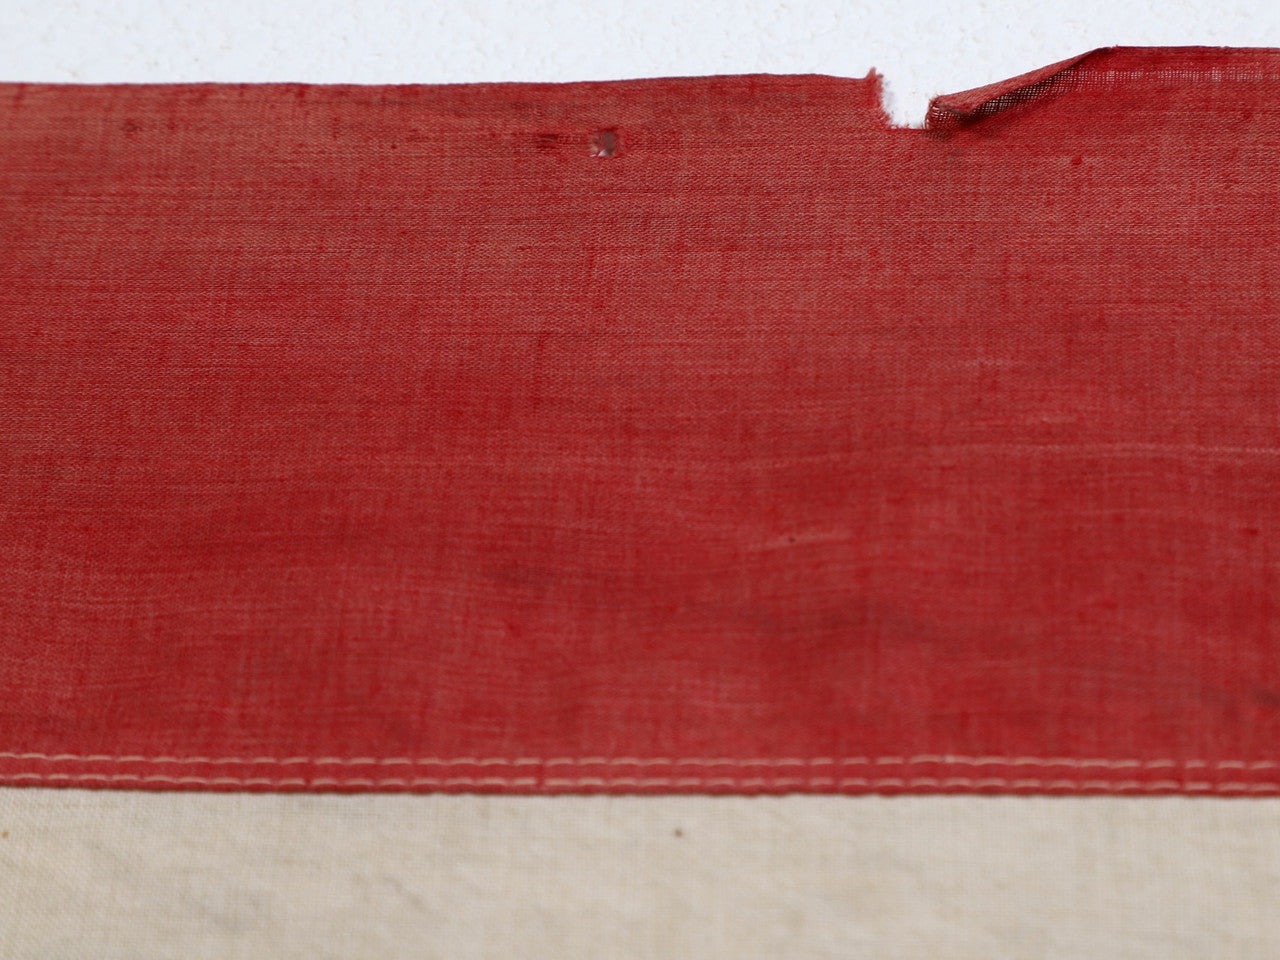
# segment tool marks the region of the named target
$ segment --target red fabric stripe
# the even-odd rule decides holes
[[[1044,791],[1264,793],[1278,789],[1280,358],[1280,52],[1117,49],[935,104],[930,130],[890,128],[873,78],[739,77],[590,84],[426,87],[0,85],[0,689],[0,782],[88,786],[257,789]]]

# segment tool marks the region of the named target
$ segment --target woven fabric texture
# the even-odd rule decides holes
[[[1106,49],[1017,80],[935,101],[928,129],[893,128],[881,111],[877,79],[751,76],[586,84],[374,87],[0,85],[0,781],[6,784],[282,790],[1280,792],[1280,52],[1197,49]]]
[[[975,796],[581,797],[272,794],[0,789],[0,955],[7,960],[261,960],[548,960],[605,955],[614,960],[775,958],[785,960],[1036,958],[1040,960],[1271,960],[1280,954],[1280,799]]]

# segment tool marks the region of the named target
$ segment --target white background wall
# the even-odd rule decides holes
[[[863,76],[873,66],[886,77],[888,108],[899,123],[920,124],[930,96],[997,81],[1099,46],[1174,44],[1280,46],[1280,3],[1173,0],[1058,0],[1020,3],[1004,0],[949,4],[902,0],[542,0],[118,0],[0,0],[0,80],[105,82],[112,81],[292,81],[381,83],[604,79],[652,76],[760,72]]]

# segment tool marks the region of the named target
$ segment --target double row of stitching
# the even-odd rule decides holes
[[[911,766],[1019,767],[1132,770],[1187,769],[1260,771],[1280,768],[1280,761],[1265,760],[1123,759],[1019,756],[922,754],[910,756],[783,758],[680,757],[530,757],[379,757],[293,756],[215,757],[201,756],[0,752],[0,760],[33,761],[56,763],[85,763],[256,766],[260,765],[303,766],[540,767],[574,766],[637,767],[790,767]]]
[[[372,778],[362,777],[214,777],[92,773],[24,772],[0,776],[0,780],[36,783],[93,783],[105,785],[143,785],[255,787],[315,789],[330,787],[397,789],[524,789],[571,790],[610,789],[728,789],[772,791],[793,789],[898,790],[969,790],[1000,789],[1020,791],[1136,793],[1178,792],[1230,794],[1280,794],[1280,782],[1223,782],[1159,780],[1150,781],[1071,778],[869,777],[641,777],[628,776],[547,778],[496,776],[411,777]]]

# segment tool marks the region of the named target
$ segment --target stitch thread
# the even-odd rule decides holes
[[[365,757],[220,757],[163,755],[159,756],[23,752],[0,752],[0,760],[34,760],[46,762],[127,763],[213,765],[412,766],[458,767],[463,766],[629,766],[640,767],[673,766],[718,767],[913,766],[930,765],[980,767],[989,766],[1017,766],[1154,770],[1166,768],[1233,770],[1263,770],[1280,768],[1280,761],[1262,760],[1255,761],[1229,760],[1218,761],[1158,759],[1154,760],[1018,756],[1014,757],[925,754],[906,757],[898,756],[829,758],[687,758],[591,757],[513,758],[464,756],[455,758]]]
[[[542,785],[548,788],[584,789],[589,788],[724,787],[741,789],[833,786],[868,789],[973,789],[994,788],[1020,790],[1097,791],[1112,793],[1143,793],[1173,791],[1225,793],[1280,794],[1280,782],[1250,783],[1234,781],[1224,783],[1126,780],[1122,781],[1019,778],[918,777],[850,778],[783,778],[775,781],[767,778],[696,777],[583,777],[575,778],[547,778]],[[175,785],[297,787],[374,787],[533,787],[540,782],[533,777],[312,778],[255,778],[86,773],[44,773],[27,772],[7,775],[7,779],[40,782],[162,783]]]

